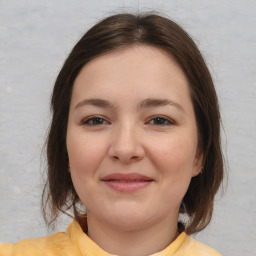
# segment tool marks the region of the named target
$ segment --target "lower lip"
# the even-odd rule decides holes
[[[105,185],[106,184],[113,189],[117,191],[122,192],[129,193],[138,191],[146,187],[152,183],[152,181],[143,181],[129,182],[111,181],[104,181]]]

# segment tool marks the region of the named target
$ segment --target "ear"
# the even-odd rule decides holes
[[[197,150],[195,157],[193,166],[192,177],[194,177],[201,173],[201,172],[203,168],[203,153],[200,147],[198,147]]]
[[[70,164],[68,159],[68,166],[67,170],[70,174]]]

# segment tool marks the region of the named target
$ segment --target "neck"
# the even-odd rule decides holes
[[[88,236],[105,251],[111,254],[126,256],[136,255],[141,256],[153,254],[162,250],[168,246],[172,242],[176,239],[179,234],[177,227],[177,218],[173,219],[173,221],[168,220],[162,221],[156,224],[142,228],[138,229],[125,230],[119,227],[104,225],[89,215],[87,216],[88,226]]]

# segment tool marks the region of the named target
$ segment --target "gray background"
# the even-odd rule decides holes
[[[153,0],[136,1],[100,0],[89,1],[75,0],[36,1],[16,0],[0,0],[0,241],[14,242],[27,237],[36,237],[48,234],[40,214],[40,198],[42,187],[42,174],[45,164],[43,146],[50,118],[49,109],[49,98],[55,78],[64,60],[76,41],[80,38],[82,34],[98,20],[117,11],[145,11],[153,9],[166,14],[178,22],[194,37],[205,57],[212,73],[220,99],[224,130],[223,135],[223,148],[228,165],[227,170],[229,174],[228,188],[223,198],[217,197],[215,213],[211,225],[195,238],[214,247],[224,255],[240,256],[255,255],[256,235],[256,146],[256,103],[256,1],[250,0],[215,1]],[[56,230],[65,230],[69,220],[65,218]]]

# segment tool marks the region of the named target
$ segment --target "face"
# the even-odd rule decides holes
[[[101,225],[110,225],[125,229],[137,229],[168,220],[177,222],[180,203],[187,190],[192,177],[198,174],[201,165],[202,157],[198,148],[198,137],[195,117],[186,77],[174,58],[162,50],[149,46],[134,46],[112,52],[96,58],[84,66],[74,82],[70,107],[66,141],[70,165],[70,172],[75,189],[79,197],[87,209],[88,220],[93,220]]]

